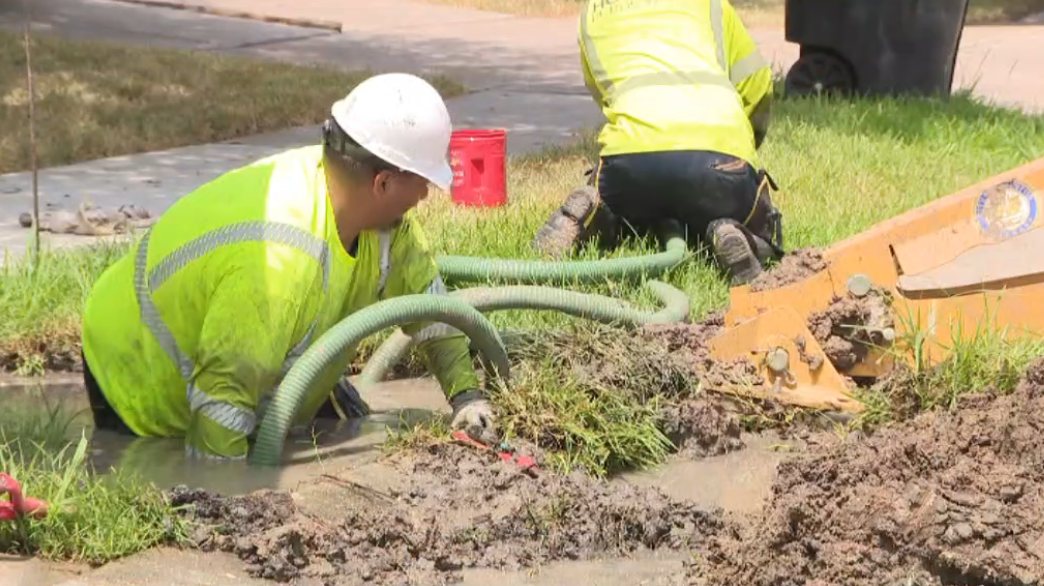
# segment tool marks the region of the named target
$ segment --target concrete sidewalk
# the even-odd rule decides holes
[[[538,87],[565,87],[571,92],[583,92],[577,53],[575,18],[527,18],[412,0],[354,0],[350,2],[331,2],[327,0],[176,0],[183,4],[206,8],[241,11],[273,16],[317,19],[340,22],[344,35],[365,39],[377,45],[413,54],[441,67],[466,65],[472,76],[518,88],[537,80]],[[975,94],[997,103],[1019,107],[1031,111],[1044,112],[1044,41],[1044,26],[1036,25],[966,26],[959,50],[953,89],[975,88]],[[785,70],[798,58],[798,46],[785,42],[782,29],[751,29],[764,54],[779,68]],[[506,65],[510,69],[509,76],[525,78],[520,80],[503,79]],[[458,46],[457,51],[443,52],[439,49]]]

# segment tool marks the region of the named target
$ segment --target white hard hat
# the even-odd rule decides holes
[[[333,119],[349,137],[372,154],[397,167],[420,175],[444,190],[448,190],[454,176],[448,162],[448,152],[452,129],[449,113],[441,96],[435,88],[420,77],[403,73],[390,73],[373,76],[356,86],[345,98],[334,103],[331,110]]]

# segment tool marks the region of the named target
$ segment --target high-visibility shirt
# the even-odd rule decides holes
[[[328,329],[352,313],[383,299],[410,293],[446,293],[433,254],[412,212],[395,229],[361,232],[352,255],[341,242],[327,190],[321,145],[282,152],[228,173],[186,195],[169,208],[128,253],[102,274],[87,298],[83,323],[83,349],[87,362],[107,399],[132,431],[141,436],[185,437],[189,453],[240,459],[248,453],[248,437],[255,431],[268,400],[295,360]],[[443,324],[418,323],[402,326],[405,333],[418,335],[420,353],[448,396],[479,387],[465,335]],[[313,418],[354,356],[354,347],[322,372],[292,424],[306,423]]]
[[[599,136],[603,156],[630,153],[683,150],[709,150],[735,156],[757,166],[757,155],[750,117],[761,99],[772,94],[772,72],[728,0],[588,0],[579,20],[579,46],[586,85],[608,119]]]

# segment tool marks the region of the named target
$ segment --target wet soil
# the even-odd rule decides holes
[[[762,273],[750,283],[750,290],[754,292],[776,289],[801,281],[827,268],[827,264],[823,258],[822,252],[818,249],[812,248],[801,248],[793,251],[783,257],[777,265]]]
[[[781,464],[765,514],[736,533],[719,533],[701,555],[703,563],[691,565],[682,583],[708,585],[788,586],[793,585],[1027,585],[1044,583],[1044,443],[1039,440],[1044,424],[1044,362],[1038,362],[1028,370],[1017,390],[1009,396],[967,395],[955,412],[930,413],[862,439],[834,442]]]
[[[845,372],[864,359],[873,347],[887,345],[887,340],[884,334],[885,329],[895,327],[894,317],[890,312],[890,297],[881,291],[874,290],[864,297],[857,297],[850,295],[843,297],[834,297],[830,305],[823,311],[815,312],[808,317],[807,326],[822,347],[826,356],[839,372]]]
[[[248,563],[251,576],[309,585],[402,584],[433,585],[459,582],[464,568],[519,569],[558,560],[582,560],[647,551],[698,549],[707,537],[722,530],[724,523],[716,512],[706,512],[695,505],[671,500],[657,489],[601,481],[579,474],[561,476],[541,470],[532,475],[496,456],[455,444],[441,444],[420,452],[402,454],[390,463],[400,484],[388,489],[378,505],[347,510],[344,518],[317,517],[302,510],[289,493],[268,491],[233,497],[179,487],[170,494],[175,505],[193,505],[187,512],[195,521],[194,545],[204,550],[232,552]]]
[[[68,336],[55,333],[42,335],[31,338],[11,340],[0,345],[0,374],[11,374],[30,367],[34,370],[41,370],[45,373],[82,373],[81,350],[78,336]]]

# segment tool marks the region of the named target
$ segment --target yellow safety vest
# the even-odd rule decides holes
[[[108,401],[131,429],[140,436],[185,437],[189,453],[242,459],[270,396],[293,363],[315,339],[351,313],[384,298],[413,293],[445,293],[433,254],[411,213],[395,230],[362,232],[353,258],[341,243],[327,191],[321,146],[310,146],[271,156],[226,174],[186,195],[169,208],[129,253],[104,272],[87,297],[83,323],[84,356]],[[448,396],[479,386],[463,334],[442,324],[412,324],[402,329],[412,334],[425,329],[419,349],[436,358],[432,367]],[[323,372],[293,423],[307,423],[316,413],[355,354],[353,348]]]
[[[762,98],[772,94],[772,72],[728,0],[588,0],[579,20],[579,46],[586,85],[608,119],[599,136],[603,156],[630,153],[682,150],[711,150],[739,157],[756,166],[758,162],[750,116]]]

